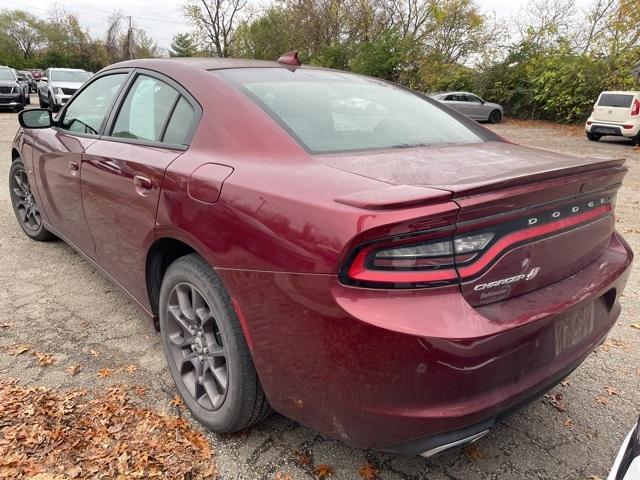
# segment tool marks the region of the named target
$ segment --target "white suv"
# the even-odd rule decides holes
[[[601,93],[585,126],[587,138],[593,141],[597,141],[603,136],[607,135],[627,137],[634,141],[635,145],[640,145],[640,92],[606,91]]]

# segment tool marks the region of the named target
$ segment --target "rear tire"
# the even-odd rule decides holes
[[[9,183],[11,202],[18,222],[26,235],[32,239],[38,241],[49,241],[57,238],[45,228],[39,211],[32,194],[25,168],[22,161],[19,157],[11,164],[9,175]]]
[[[500,111],[496,109],[491,112],[488,118],[489,123],[494,124],[498,123],[502,121],[502,114]]]
[[[47,106],[40,95],[39,93],[38,96],[39,104],[40,108],[46,108]]]
[[[600,140],[602,136],[597,134],[593,134],[589,132],[586,132],[586,134],[587,138],[591,141],[598,141]]]
[[[245,429],[269,415],[271,410],[259,380],[239,321],[224,286],[212,268],[198,254],[191,254],[180,258],[170,265],[162,281],[159,303],[160,331],[169,369],[178,390],[186,405],[196,419],[215,432],[235,432]]]

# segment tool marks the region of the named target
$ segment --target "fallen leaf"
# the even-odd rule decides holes
[[[473,461],[485,458],[485,456],[478,448],[475,444],[471,443],[464,447],[463,452],[468,461]]]
[[[9,323],[0,323],[0,328],[9,328],[13,326],[13,324]]]
[[[74,376],[80,371],[81,366],[80,364],[76,364],[67,368],[66,371],[69,375]]]
[[[596,397],[597,402],[604,406],[607,406],[609,402],[608,398],[600,395]]]
[[[105,379],[106,378],[110,377],[114,374],[115,370],[108,368],[105,367],[105,368],[100,369],[97,375],[101,378]]]
[[[148,390],[148,387],[137,385],[139,386],[134,386],[132,389],[136,395],[140,398],[144,397],[146,394]]]
[[[614,387],[610,385],[608,385],[604,387],[609,396],[618,395],[619,395],[617,389]]]
[[[374,480],[378,478],[378,469],[374,467],[371,463],[367,462],[366,464],[359,469],[359,474],[363,479],[368,480]]]
[[[590,480],[602,480],[602,478],[597,475],[591,475],[587,478]]]
[[[596,430],[592,431],[587,431],[586,435],[589,439],[593,439],[598,437],[598,431]]]
[[[51,355],[42,352],[36,351],[32,352],[32,353],[37,359],[40,366],[46,366],[50,365],[55,362],[55,358]]]
[[[571,431],[575,431],[575,425],[570,417],[564,422],[564,426],[571,430]]]
[[[179,406],[183,405],[183,401],[181,397],[177,394],[172,398],[172,399],[170,402],[171,405],[175,407],[179,407]]]
[[[137,366],[135,365],[129,365],[124,369],[128,374],[132,374],[137,370]]]
[[[20,344],[11,346],[7,351],[8,354],[13,356],[16,357],[23,354],[24,352],[28,352],[31,347],[32,346],[27,343],[22,343]]]
[[[277,471],[275,475],[274,480],[293,480],[292,476],[291,475],[287,473],[283,473],[279,471]]]
[[[89,352],[91,356],[96,357],[98,357],[100,354],[100,352],[96,350],[91,349]]]
[[[635,324],[631,324],[630,327],[637,329],[639,329],[640,331],[640,323],[633,323]]]
[[[294,452],[296,462],[298,465],[303,466],[310,465],[311,463],[311,457],[306,453],[298,451]]]
[[[334,471],[332,467],[328,465],[324,464],[319,464],[321,465],[317,465],[314,469],[314,474],[319,478],[325,478],[333,475]]]
[[[572,385],[572,381],[570,380],[565,380],[561,382],[561,385],[565,387],[571,386]]]

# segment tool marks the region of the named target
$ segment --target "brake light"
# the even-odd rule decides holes
[[[640,114],[640,100],[636,98],[633,103],[632,107],[631,116],[636,116]]]
[[[587,121],[586,124],[588,125],[592,125],[593,122],[591,121]]]
[[[453,235],[453,227],[397,236],[367,243],[358,246],[340,271],[340,281],[345,284],[363,287],[390,288],[406,288],[431,287],[456,284],[481,275],[507,251],[515,246],[559,233],[613,214],[615,206],[615,195],[609,195],[585,200],[546,210],[531,216],[520,218],[479,230]]]
[[[633,125],[623,125],[623,129],[632,129],[633,127]]]
[[[341,277],[344,282],[363,286],[385,286],[395,288],[444,285],[458,282],[458,275],[455,267],[456,263],[470,261],[492,241],[494,234],[489,232],[454,238],[450,237],[435,239],[428,238],[427,234],[406,237],[393,240],[377,242],[363,246],[357,250],[349,266]]]

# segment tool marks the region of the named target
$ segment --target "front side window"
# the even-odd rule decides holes
[[[306,149],[314,153],[321,153],[389,148],[401,148],[440,144],[463,144],[483,141],[480,135],[430,101],[401,87],[374,79],[346,73],[311,69],[259,68],[218,70],[212,73],[221,77],[243,92],[293,135]]]
[[[121,73],[103,76],[99,78],[86,87],[69,105],[65,111],[60,122],[60,127],[73,132],[91,134],[97,135],[106,116],[117,94],[127,75],[126,73]]]
[[[482,99],[476,96],[471,94],[468,94],[466,95],[467,101],[475,103],[482,103]]]
[[[174,88],[159,80],[145,75],[140,75],[136,79],[126,96],[115,122],[111,135],[117,137],[157,142],[161,141],[165,125],[179,97],[179,93]]]

